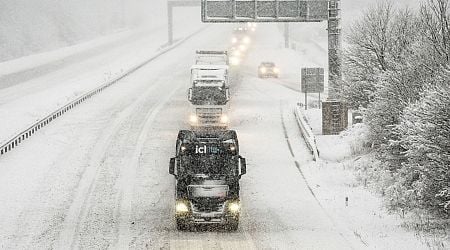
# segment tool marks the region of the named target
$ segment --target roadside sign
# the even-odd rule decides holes
[[[301,71],[301,92],[306,93],[320,93],[324,92],[324,68],[302,68]]]
[[[202,0],[201,9],[202,7],[202,21],[205,22],[275,22],[318,22],[328,20],[328,0],[311,0],[307,1],[303,0]]]

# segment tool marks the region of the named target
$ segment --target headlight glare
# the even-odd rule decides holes
[[[239,202],[231,202],[230,204],[229,202],[228,208],[229,212],[233,213],[237,213],[240,212],[240,206]]]
[[[229,120],[227,115],[222,115],[220,119],[221,121],[221,123],[227,123]]]
[[[189,212],[189,209],[186,203],[182,201],[180,201],[176,203],[176,208],[175,206],[176,212],[177,213],[185,213]]]
[[[233,58],[230,58],[230,63],[235,66],[239,65],[240,63],[240,62],[239,58],[235,57],[231,57]]]
[[[197,123],[198,119],[196,115],[192,114],[189,119],[191,123]]]

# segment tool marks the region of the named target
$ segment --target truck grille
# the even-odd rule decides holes
[[[215,124],[220,122],[220,118],[222,114],[222,109],[220,108],[196,108],[196,113],[200,123],[205,124]]]
[[[222,213],[224,210],[224,203],[208,202],[194,202],[196,203],[192,203],[192,208],[193,212],[204,213],[218,212]]]

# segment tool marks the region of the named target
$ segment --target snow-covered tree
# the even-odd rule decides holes
[[[350,28],[347,33],[347,45],[344,52],[345,59],[344,68],[344,78],[342,94],[343,99],[349,103],[350,107],[354,109],[365,108],[374,100],[374,93],[378,87],[380,77],[404,59],[405,56],[410,56],[412,52],[411,48],[416,41],[417,34],[416,33],[417,19],[410,9],[399,10],[394,8],[392,3],[384,1],[368,9],[364,14],[362,19],[355,22]]]
[[[426,208],[450,215],[450,118],[450,71],[447,69],[438,75],[428,84],[421,100],[407,107],[402,115],[400,124],[395,128],[400,136],[398,143],[404,150],[403,154],[407,160],[401,164],[401,168],[397,173],[399,180],[399,185],[406,189],[408,195],[404,194],[410,205],[416,207]]]
[[[370,140],[376,147],[374,166],[368,169],[386,197],[390,208],[395,210],[401,208],[408,212],[417,209],[426,209],[448,218],[450,207],[450,68],[450,9],[449,0],[424,0],[419,12],[413,13],[409,10],[393,10],[389,4],[384,3],[373,9],[352,29],[351,42],[347,50],[343,97],[355,107],[365,107],[365,122],[368,126]],[[379,35],[371,33],[370,29],[377,31]],[[371,27],[370,20],[375,20]]]

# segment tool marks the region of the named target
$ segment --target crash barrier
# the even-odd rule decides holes
[[[319,157],[319,153],[316,142],[315,137],[311,128],[307,122],[300,105],[297,105],[295,108],[294,113],[299,127],[302,135],[305,141],[307,146],[311,152],[314,161],[318,161]]]
[[[32,136],[37,131],[45,126],[52,121],[83,102],[88,99],[104,90],[124,78],[133,73],[155,59],[164,54],[175,48],[193,36],[205,29],[207,27],[204,27],[183,38],[177,41],[171,45],[166,47],[162,49],[145,61],[138,64],[114,79],[111,80],[97,88],[81,96],[75,100],[71,102],[60,108],[48,115],[44,118],[34,123],[26,129],[21,131],[5,142],[0,144],[0,155],[6,154],[16,147],[25,140]]]

